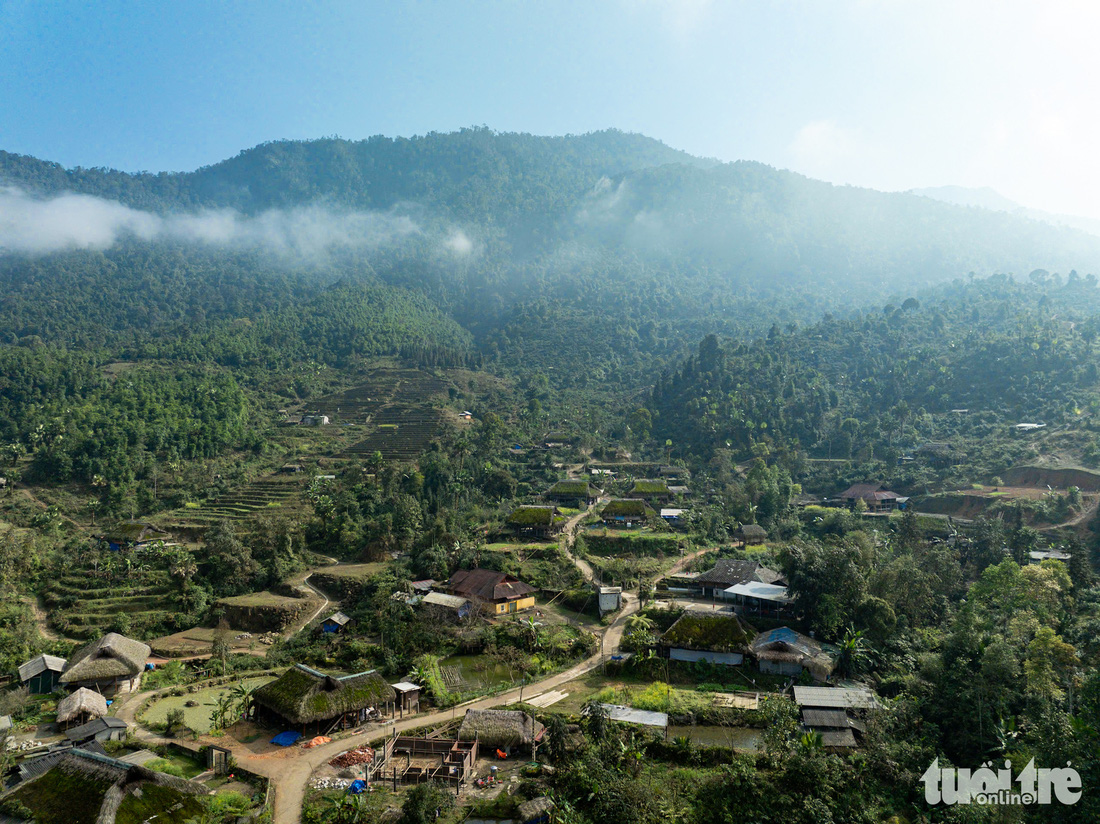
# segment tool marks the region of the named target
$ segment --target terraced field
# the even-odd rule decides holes
[[[67,635],[80,639],[94,639],[113,629],[120,629],[129,624],[128,634],[140,638],[163,629],[169,616],[176,612],[176,588],[164,570],[141,570],[115,582],[89,577],[88,571],[82,569],[68,572],[49,585],[43,596],[53,624]]]
[[[318,400],[313,405],[336,422],[365,424],[370,428],[366,438],[343,451],[340,457],[364,457],[379,452],[385,460],[398,462],[414,460],[444,428],[444,415],[440,409],[433,407],[432,401],[445,395],[452,383],[444,378],[413,369],[381,369],[373,372],[358,386]]]
[[[386,461],[401,462],[415,460],[444,429],[444,418],[440,411],[429,406],[412,407],[403,405],[393,405],[382,408],[373,420],[373,431],[363,440],[351,446],[342,455],[346,457],[364,457],[379,452]]]
[[[329,416],[333,423],[361,423],[373,420],[384,408],[392,406],[416,406],[435,397],[445,395],[451,383],[445,379],[416,369],[379,369],[370,373],[361,384],[338,393],[323,397],[311,403],[310,410]]]
[[[186,508],[175,512],[172,517],[175,524],[180,526],[207,527],[220,520],[240,520],[258,513],[286,515],[301,505],[306,482],[303,477],[291,475],[270,475],[252,482],[230,493],[205,501],[197,507]]]

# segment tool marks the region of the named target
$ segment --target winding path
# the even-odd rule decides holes
[[[445,723],[470,709],[486,709],[517,702],[525,691],[528,696],[555,689],[596,669],[619,649],[627,622],[639,609],[640,603],[637,594],[622,592],[623,606],[610,625],[597,634],[600,639],[600,650],[567,670],[503,693],[467,702],[445,710],[409,717],[393,723],[386,723],[308,750],[294,748],[286,749],[264,746],[262,751],[227,737],[217,739],[217,744],[231,750],[236,760],[242,767],[267,778],[275,788],[273,803],[273,824],[299,824],[303,804],[311,776],[321,766],[360,741],[395,732],[402,733],[417,728]],[[136,693],[121,700],[115,715],[129,723],[138,739],[148,743],[166,743],[166,738],[137,725],[136,713],[146,698],[167,690],[156,693]],[[579,513],[566,524],[564,548],[571,559],[588,581],[594,581],[594,573],[590,565],[571,554],[577,528],[587,513]],[[678,572],[689,562],[708,550],[701,549],[678,560],[662,577]],[[308,574],[299,582],[318,593],[325,602],[305,623],[313,620],[330,601],[325,595],[308,583]]]

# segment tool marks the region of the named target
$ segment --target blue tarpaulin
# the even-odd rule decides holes
[[[366,781],[361,779],[357,779],[348,786],[347,793],[350,794],[360,794],[365,791],[367,786]]]
[[[271,739],[271,743],[281,746],[286,747],[292,746],[301,738],[301,734],[295,731],[286,731],[277,735]]]

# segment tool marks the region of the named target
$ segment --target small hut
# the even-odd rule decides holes
[[[458,732],[458,740],[478,740],[480,747],[491,747],[510,754],[516,749],[521,748],[531,750],[544,734],[545,728],[541,723],[522,711],[498,710],[481,710],[469,709]]]
[[[64,670],[67,663],[66,659],[57,656],[42,654],[20,665],[18,671],[20,681],[28,690],[32,694],[48,694],[54,692],[57,688],[60,676]]]
[[[109,548],[114,551],[144,547],[157,542],[161,542],[171,539],[170,534],[147,522],[130,520],[118,523],[99,537],[107,543]]]
[[[397,706],[402,718],[406,711],[412,713],[419,712],[419,702],[421,690],[421,686],[417,684],[407,681],[402,681],[391,685],[397,696]]]
[[[322,633],[341,633],[351,620],[350,617],[345,614],[341,611],[338,611],[322,621],[321,628]]]
[[[744,546],[763,544],[767,537],[767,533],[765,529],[757,524],[743,524],[739,530],[737,536]]]
[[[373,718],[393,713],[396,694],[393,688],[374,670],[343,676],[326,674],[299,663],[285,672],[282,676],[256,690],[253,699],[261,715],[266,715],[272,722],[287,723],[292,728],[301,730],[303,735],[327,733],[332,730],[357,726]]]
[[[106,716],[108,709],[105,697],[101,693],[82,687],[76,691],[60,701],[57,710],[57,721],[65,727],[78,726],[96,718]]]
[[[151,651],[150,647],[142,642],[127,638],[117,633],[109,633],[102,638],[80,649],[69,661],[58,680],[68,688],[88,687],[106,695],[132,691],[137,687]]]

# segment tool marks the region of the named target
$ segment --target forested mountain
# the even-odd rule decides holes
[[[66,345],[136,345],[152,336],[204,333],[212,326],[283,314],[334,282],[395,286],[418,293],[470,331],[485,357],[510,369],[539,364],[557,384],[596,382],[637,386],[671,365],[708,333],[749,338],[777,324],[814,322],[825,309],[839,313],[971,273],[1100,270],[1100,238],[1008,214],[948,205],[917,196],[834,186],[751,162],[724,164],[692,157],[645,137],[613,131],[556,138],[497,133],[483,128],[409,138],[265,143],[221,163],[189,173],[130,174],[100,169],[76,169],[0,152],[0,182],[19,190],[4,206],[11,225],[0,219],[0,289],[0,338],[10,341],[31,336]],[[11,214],[66,192],[83,196],[32,225],[35,233],[61,232],[23,246]],[[427,324],[419,346],[459,349],[468,343],[446,325]],[[379,332],[364,353],[408,346],[408,336],[380,345]],[[100,233],[65,225],[65,220],[89,220]]]
[[[804,328],[774,326],[768,335],[750,343],[705,338],[694,355],[655,384],[650,405],[656,435],[679,442],[684,451],[706,458],[717,449],[730,449],[738,455],[799,452],[822,458],[851,458],[855,449],[892,467],[900,456],[930,442],[953,443],[969,454],[969,464],[983,465],[980,444],[985,436],[998,431],[1006,435],[1012,424],[1026,420],[1061,425],[1100,411],[1100,377],[1095,354],[1100,297],[1095,278],[1078,278],[1075,272],[1067,282],[1041,275],[1022,283],[1003,276],[945,287],[927,294],[923,303],[914,297],[846,320],[828,315],[821,322]],[[998,456],[985,469],[999,472],[1008,462]]]

